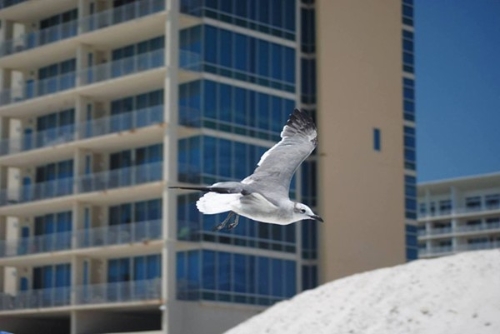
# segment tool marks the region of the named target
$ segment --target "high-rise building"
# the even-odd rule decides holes
[[[413,6],[410,0],[399,1],[271,0],[0,0],[0,329],[18,333],[220,333],[270,305],[323,282],[356,272],[416,259],[413,40]],[[241,219],[236,230],[216,232],[211,230],[225,215],[202,216],[194,205],[200,193],[167,190],[169,185],[208,184],[222,180],[241,179],[252,172],[261,155],[276,142],[289,114],[296,105],[310,112],[318,121],[320,140],[318,150],[302,165],[291,184],[291,196],[318,210],[327,219],[320,228],[312,220],[283,227]]]
[[[500,248],[500,173],[494,173],[435,181],[418,184],[418,230],[419,258],[425,258],[437,257],[465,251]]]
[[[417,258],[415,120],[415,103],[413,1],[336,1],[317,1],[317,32],[318,96],[319,148],[318,198],[322,214],[329,225],[319,229],[321,240],[319,276],[325,281],[362,271],[392,265]]]

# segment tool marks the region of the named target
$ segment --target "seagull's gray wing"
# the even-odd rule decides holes
[[[299,166],[310,154],[315,148],[317,144],[317,134],[316,127],[310,115],[303,111],[295,109],[281,132],[281,138],[283,139],[263,154],[254,173],[243,180],[242,183],[249,185],[265,197],[270,201],[276,204],[285,198],[289,199],[289,190],[290,182],[295,172]]]

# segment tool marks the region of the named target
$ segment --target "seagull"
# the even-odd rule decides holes
[[[174,186],[168,188],[179,189],[197,190],[207,192],[196,203],[198,210],[204,214],[217,214],[229,211],[228,217],[214,228],[214,232],[223,229],[226,225],[233,218],[227,229],[234,229],[238,224],[239,215],[260,222],[283,225],[287,225],[300,220],[308,219],[323,222],[322,218],[314,213],[307,205],[289,199],[289,188],[291,180],[298,167],[311,153],[317,145],[317,132],[315,124],[309,114],[299,109],[295,109],[289,118],[280,135],[283,139],[263,154],[254,172],[240,182],[219,182],[209,186]]]

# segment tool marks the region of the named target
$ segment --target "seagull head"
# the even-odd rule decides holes
[[[319,216],[315,214],[314,213],[307,205],[300,203],[295,203],[294,208],[294,217],[298,219],[295,220],[300,220],[309,219],[316,220],[322,222],[323,222],[323,219]]]

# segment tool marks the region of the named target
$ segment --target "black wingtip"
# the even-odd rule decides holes
[[[290,116],[286,124],[289,126],[294,126],[292,125],[296,124],[301,128],[307,129],[310,128],[316,130],[316,126],[315,123],[310,114],[303,110],[296,108],[295,108],[293,112]]]
[[[209,187],[205,187],[199,186],[201,187],[193,186],[170,186],[167,188],[172,189],[176,189],[193,190],[203,191],[207,192],[211,190],[210,189]]]

